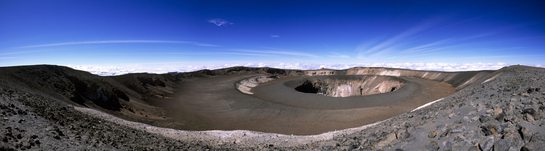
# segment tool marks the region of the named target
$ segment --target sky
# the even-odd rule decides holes
[[[354,66],[383,66],[407,68],[470,70],[477,69],[499,68],[506,65],[519,64],[538,66],[545,65],[545,1],[474,1],[379,0],[373,1],[265,0],[261,1],[249,0],[160,0],[76,0],[0,0],[0,66],[51,64],[91,69],[125,70],[129,72],[136,70],[127,68],[141,68],[143,73],[147,70],[168,70],[185,71],[207,68],[217,68],[237,65],[297,68],[317,68],[321,67],[342,68]]]

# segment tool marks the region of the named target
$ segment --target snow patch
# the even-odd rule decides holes
[[[398,71],[396,70],[387,70],[383,71],[377,75],[388,76],[394,76],[398,77],[402,74]]]
[[[501,74],[502,73],[498,74],[497,74],[490,78],[482,82],[481,84],[483,84],[493,80]]]
[[[441,98],[436,100],[425,104],[412,110],[411,112],[413,112],[428,106],[433,104],[444,99],[445,98]]]

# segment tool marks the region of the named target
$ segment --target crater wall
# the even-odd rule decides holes
[[[367,67],[357,67],[344,70],[321,69],[319,70],[310,70],[304,71],[304,75],[309,76],[339,75],[369,75],[384,76],[407,77],[414,77],[431,80],[449,83],[454,86],[457,90],[461,89],[472,84],[485,82],[485,81],[497,76],[493,71],[475,71],[453,72],[428,71],[420,70],[415,70],[397,69],[389,68]]]
[[[391,92],[397,90],[403,85],[403,81],[394,77],[380,76],[323,76],[318,78],[309,78],[305,80],[298,86],[295,89],[300,92],[309,93],[315,93],[333,97],[363,96],[368,95]]]

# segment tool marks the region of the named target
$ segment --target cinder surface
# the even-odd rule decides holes
[[[249,130],[287,134],[315,134],[359,126],[383,120],[395,115],[408,111],[426,103],[448,95],[454,92],[454,88],[448,84],[434,81],[414,78],[403,78],[406,82],[405,86],[395,92],[374,95],[337,98],[315,94],[303,93],[295,91],[293,86],[287,86],[285,83],[299,78],[288,77],[265,83],[253,89],[254,95],[243,94],[233,88],[233,84],[241,79],[241,75],[230,75],[228,76],[219,76],[208,78],[200,78],[190,79],[180,83],[175,101],[165,106],[173,120],[180,123],[188,123],[174,128],[196,130]]]
[[[211,150],[421,150],[539,150],[545,147],[545,91],[544,69],[521,66],[512,66],[495,71],[449,72],[418,71],[384,68],[356,68],[345,71],[329,71],[322,74],[345,75],[370,75],[378,73],[382,75],[400,76],[407,81],[413,80],[415,87],[425,85],[419,91],[433,92],[430,82],[440,85],[451,85],[456,91],[440,100],[414,111],[409,110],[433,100],[420,102],[404,101],[390,101],[388,106],[379,101],[367,104],[358,102],[347,106],[316,103],[299,104],[284,100],[269,100],[257,91],[263,88],[281,86],[274,83],[268,83],[255,87],[255,95],[244,94],[235,89],[233,82],[257,75],[270,74],[279,75],[280,79],[291,77],[295,78],[315,71],[301,71],[264,68],[234,68],[188,73],[159,75],[147,74],[135,74],[113,77],[101,77],[63,67],[53,66],[20,66],[0,69],[0,150]],[[228,131],[191,131],[167,128],[198,125],[194,129],[214,129],[214,123],[224,128],[230,127],[265,128],[259,131],[272,131],[285,130],[311,133],[337,127],[345,123],[357,125],[352,128],[311,135],[287,135],[244,130]],[[409,109],[369,125],[356,122],[367,117],[381,117],[390,111]],[[293,94],[282,93],[273,98],[288,97]],[[413,95],[426,98],[432,94]],[[340,98],[350,102],[351,97]],[[286,120],[281,119],[288,115],[293,116]],[[313,118],[320,121],[304,121]],[[241,102],[225,98],[236,98]],[[307,130],[313,127],[324,128]]]

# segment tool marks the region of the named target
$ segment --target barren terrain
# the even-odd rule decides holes
[[[266,68],[255,68],[237,67],[215,70],[205,70],[187,73],[151,74],[131,74],[109,77],[102,77],[60,66],[41,65],[41,66],[0,67],[0,108],[2,120],[0,149],[78,150],[83,149],[103,150],[186,149],[192,150],[215,149],[228,149],[335,150],[355,149],[362,150],[394,149],[415,150],[539,150],[545,140],[544,116],[545,87],[545,69],[521,66],[513,66],[494,71],[449,72],[422,71],[386,68],[353,68],[345,70],[331,70],[327,69],[303,71]]]

